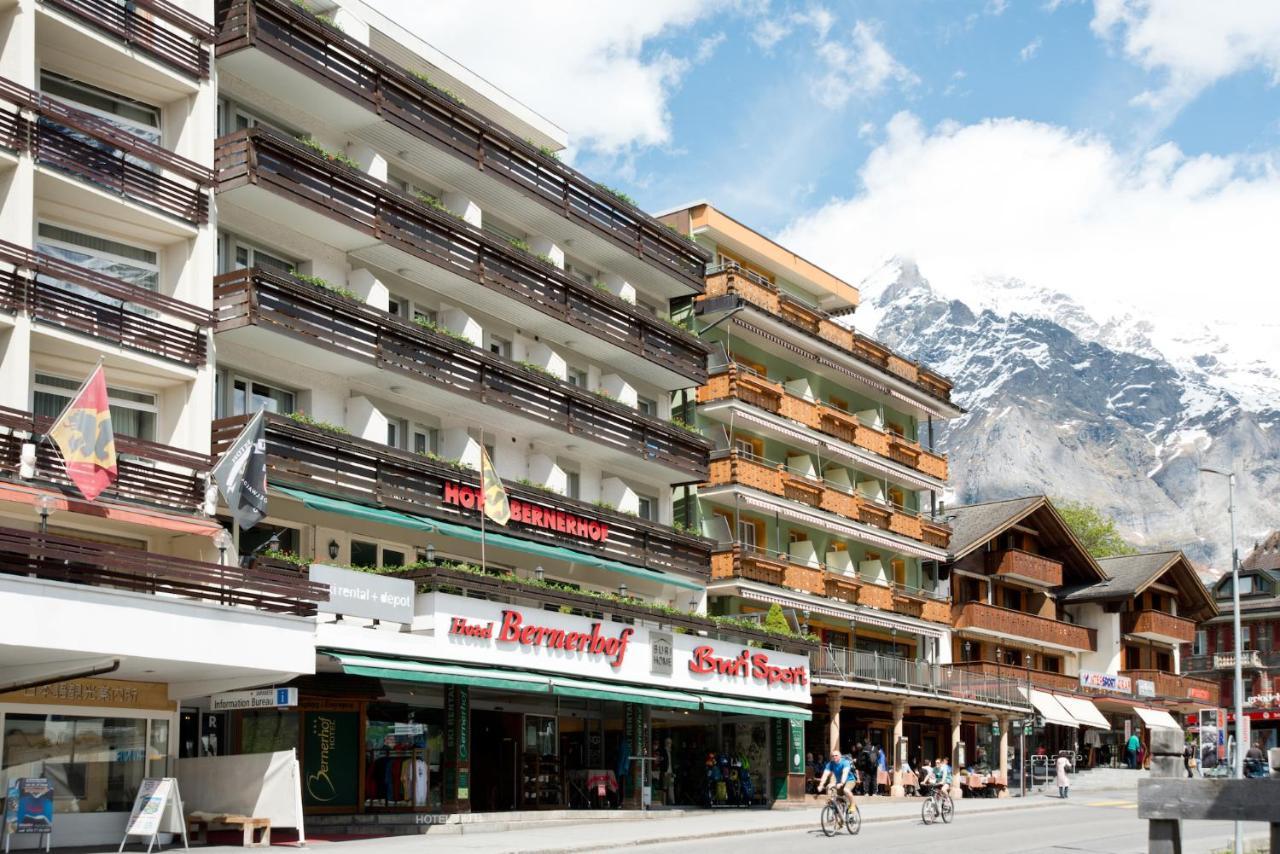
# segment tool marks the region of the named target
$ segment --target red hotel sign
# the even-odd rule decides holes
[[[500,643],[513,643],[527,647],[538,647],[575,652],[583,652],[591,656],[602,656],[608,658],[610,666],[616,669],[622,665],[630,638],[635,633],[633,628],[624,628],[616,638],[603,635],[601,622],[592,623],[589,632],[577,632],[525,623],[520,611],[502,610],[501,626],[497,630],[496,641]],[[470,622],[466,618],[454,616],[450,622],[449,635],[489,639],[494,638],[495,623],[491,622]]]
[[[727,658],[716,656],[711,646],[698,646],[693,651],[689,663],[689,671],[696,674],[709,674],[713,673],[734,677],[748,677],[771,686],[777,684],[791,684],[808,685],[807,669],[803,665],[785,668],[770,665],[768,654],[761,652],[753,654],[748,650],[743,650],[737,657]]]
[[[510,497],[509,506],[512,520],[536,528],[552,531],[595,542],[604,542],[608,537],[610,526],[606,523],[564,511],[545,507]],[[446,481],[444,485],[443,500],[446,505],[459,506],[469,510],[478,509],[482,504],[482,492],[478,487],[466,485],[456,482]]]

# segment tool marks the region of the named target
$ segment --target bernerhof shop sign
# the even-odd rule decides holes
[[[808,657],[665,630],[598,620],[523,606],[508,605],[437,592],[418,596],[416,629],[430,613],[438,655],[454,661],[501,666],[656,687],[808,704],[810,697]]]

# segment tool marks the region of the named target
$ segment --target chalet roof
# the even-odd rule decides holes
[[[1280,555],[1280,530],[1271,532],[1261,543],[1256,544],[1254,548],[1243,560],[1240,566],[1241,570],[1266,570],[1275,578],[1280,579]]]
[[[947,513],[952,530],[949,551],[951,561],[958,560],[1014,526],[1034,518],[1032,522],[1042,535],[1046,545],[1057,550],[1052,556],[1073,569],[1075,578],[1103,580],[1106,576],[1100,566],[1086,550],[1049,500],[1043,494],[948,508]]]
[[[1180,613],[1203,620],[1217,613],[1217,607],[1213,597],[1181,550],[1174,550],[1103,558],[1097,561],[1108,577],[1104,581],[1064,590],[1061,599],[1069,603],[1128,599],[1140,594],[1150,585],[1172,572],[1172,577],[1168,579],[1180,592]]]

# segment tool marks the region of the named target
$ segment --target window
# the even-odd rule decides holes
[[[565,493],[567,497],[575,499],[580,499],[581,495],[580,478],[580,473],[572,471],[565,471],[566,481],[566,488]]]
[[[647,496],[638,496],[637,514],[641,518],[650,521],[657,521],[657,499]]]
[[[735,435],[733,441],[734,450],[741,456],[747,459],[754,460],[758,460],[763,458],[763,441],[754,438]]]
[[[1252,642],[1252,627],[1246,624],[1241,626],[1241,650],[1253,650]]]
[[[1057,656],[1044,655],[1042,658],[1042,669],[1047,672],[1058,673],[1062,673],[1062,659]]]
[[[586,389],[588,378],[587,372],[570,366],[567,370],[566,379],[569,384],[576,387]]]
[[[231,253],[229,260],[229,269],[236,270],[259,268],[286,275],[291,275],[297,270],[298,262],[285,257],[280,253],[263,249],[238,237],[227,236],[226,245]]]
[[[1253,593],[1255,590],[1255,577],[1251,575],[1244,575],[1239,578],[1240,590],[1240,595],[1247,595]]]
[[[1158,651],[1156,654],[1156,659],[1155,666],[1157,670],[1164,672],[1172,672],[1171,661],[1171,657],[1168,652]]]
[[[1204,630],[1196,630],[1192,646],[1192,655],[1204,655],[1207,651],[1207,632]]]
[[[159,276],[158,251],[48,222],[39,222],[35,250],[54,257],[154,292],[159,290]],[[120,301],[73,283],[60,283],[63,287],[98,301],[113,305],[121,305]]]
[[[491,335],[489,338],[488,351],[505,359],[509,359],[511,352],[511,342],[500,337]]]
[[[754,522],[744,519],[739,519],[738,526],[738,541],[745,547],[753,549],[757,547],[757,528]]]
[[[390,294],[388,310],[390,314],[400,317],[406,320],[419,321],[424,321],[433,325],[437,324],[437,312],[425,306],[418,304],[412,299],[394,294]]]
[[[262,382],[241,377],[234,377],[232,388],[231,415],[253,414],[262,409],[274,414],[289,414],[295,411],[295,393]]]
[[[419,454],[438,453],[439,441],[438,430],[415,424],[412,431],[412,452]]]
[[[157,398],[154,394],[108,386],[108,393],[113,434],[156,442],[156,416],[158,409]],[[34,380],[33,411],[35,415],[57,418],[81,385],[81,381],[49,374],[35,373]]]
[[[400,449],[400,438],[404,433],[403,422],[389,418],[387,425],[387,435],[386,444],[392,448]]]
[[[378,542],[358,540],[353,538],[350,542],[350,562],[353,566],[387,568],[404,566],[409,549],[395,544],[383,544]]]
[[[900,587],[905,587],[907,582],[906,575],[906,564],[904,560],[898,559],[893,559],[890,561],[895,584]]]
[[[1141,669],[1141,659],[1140,648],[1132,645],[1124,646],[1124,664],[1123,669],[1130,670]]]
[[[157,145],[161,143],[161,112],[159,108],[53,72],[41,70],[40,75],[40,87],[42,92],[69,103],[75,108],[91,114],[129,133]],[[75,133],[75,137],[98,147],[109,147],[108,144]]]
[[[657,417],[657,405],[656,401],[642,397],[637,397],[637,409],[640,414],[651,417]]]
[[[1001,592],[1001,599],[1003,607],[1010,610],[1022,611],[1022,591],[1016,588],[1004,587]]]

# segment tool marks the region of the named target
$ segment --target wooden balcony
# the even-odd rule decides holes
[[[1124,612],[1121,616],[1122,631],[1127,634],[1170,643],[1190,643],[1194,640],[1196,625],[1194,621],[1160,611],[1150,610]]]
[[[709,267],[704,295],[698,298],[699,305],[715,297],[734,295],[813,338],[836,347],[848,355],[902,380],[935,398],[950,404],[951,385],[945,378],[904,359],[883,345],[835,323],[827,313],[780,291],[775,284],[731,262]]]
[[[102,493],[102,499],[149,506],[194,515],[203,503],[205,474],[210,470],[210,458],[206,455],[116,434],[115,445],[118,457],[117,480]],[[52,418],[33,418],[31,413],[0,406],[0,477],[13,481],[19,480],[21,446],[27,439],[18,434],[45,433],[52,424]],[[48,484],[77,498],[80,494],[66,475],[61,455],[46,445],[37,454],[37,467],[34,482]]]
[[[221,137],[217,142],[218,191],[223,194],[243,186],[255,186],[285,198],[417,260],[517,301],[513,311],[537,311],[698,383],[706,380],[705,357],[710,347],[693,336],[616,297],[573,278],[560,269],[441,212],[360,171],[326,159],[286,135],[263,127]]]
[[[1080,650],[1095,651],[1097,647],[1097,635],[1096,630],[1033,614],[1004,608],[975,601],[953,606],[954,625],[956,629],[968,628],[1043,644]]]
[[[986,553],[985,560],[987,573],[1020,580],[1045,587],[1060,587],[1063,583],[1063,566],[1061,562],[1018,549],[1008,549]]]
[[[60,329],[133,351],[193,367],[207,363],[206,329],[213,324],[210,312],[124,281],[0,240],[0,263],[10,268],[0,271],[0,311],[27,313],[36,323]],[[97,298],[81,291],[90,290]]]
[[[824,592],[827,598],[838,600],[850,604],[856,604],[859,600],[859,592],[864,582],[856,576],[848,576],[841,574],[827,573],[824,577]]]
[[[312,284],[266,270],[240,270],[215,279],[215,304],[219,334],[258,324],[300,341],[505,410],[516,416],[550,424],[564,431],[645,460],[661,462],[696,477],[704,477],[710,443],[698,435],[500,357],[448,336]]]
[[[822,596],[825,591],[825,571],[821,568],[793,562],[784,556],[735,545],[731,550],[717,552],[712,555],[712,579],[739,578]]]
[[[445,462],[306,424],[284,416],[268,415],[267,420],[267,451],[270,483],[286,486],[474,527],[480,526],[475,512],[444,504],[443,494],[446,482],[478,487],[478,473]],[[504,533],[593,553],[628,564],[707,578],[712,542],[659,524],[538,489],[508,482],[505,486],[509,496],[535,506],[557,508],[587,519],[606,523],[610,528],[605,542],[587,544],[582,539],[513,521]],[[212,438],[216,455],[233,441],[247,419],[241,416],[214,421]]]
[[[998,664],[994,661],[953,662],[952,667],[972,674],[976,674],[1008,680],[1025,687],[1029,680],[1033,687],[1051,691],[1058,691],[1076,694],[1080,689],[1078,677],[1052,672]]]
[[[818,430],[850,444],[857,444],[857,434],[860,428],[860,423],[855,415],[822,403],[819,407],[819,421]]]
[[[946,525],[921,518],[922,539],[926,544],[941,548],[948,548],[952,531]]]
[[[207,80],[210,72],[210,56],[206,45],[213,41],[213,30],[210,25],[166,0],[149,0],[145,2],[124,4],[110,0],[44,0],[47,4],[75,18],[78,22],[102,33],[178,72],[196,80]]]
[[[194,226],[208,223],[208,199],[205,190],[213,180],[208,169],[90,115],[0,77],[0,102],[7,102],[11,108],[0,107],[0,146],[31,154],[37,164]],[[21,111],[27,111],[36,117],[30,120]]]
[[[859,519],[862,523],[886,530],[890,530],[890,522],[894,512],[889,507],[870,501],[859,501]]]
[[[708,483],[713,486],[739,484],[775,495],[782,495],[782,474],[779,466],[734,451],[714,458],[710,464],[710,473]]]
[[[285,0],[219,0],[216,13],[216,55],[220,60],[241,51],[258,50],[325,86],[337,96],[353,102],[410,137],[434,147],[442,156],[458,160],[518,191],[549,210],[612,243],[697,292],[702,292],[707,252],[563,162],[540,152],[535,146],[422,81],[386,57]]]
[[[823,504],[824,488],[822,481],[795,474],[784,468],[782,472],[782,495],[789,500],[796,501],[821,510]]]
[[[1157,697],[1181,701],[1192,700],[1208,702],[1217,701],[1219,690],[1218,683],[1212,680],[1202,679],[1149,669],[1120,670],[1121,675],[1127,676],[1133,680],[1135,694],[1138,694],[1137,683],[1140,679],[1154,684]]]
[[[308,616],[316,614],[317,604],[329,599],[328,585],[311,582],[305,570],[283,570],[245,569],[86,540],[66,535],[0,528],[0,573],[29,576],[60,582],[125,590],[229,606],[240,606],[262,611]]]

